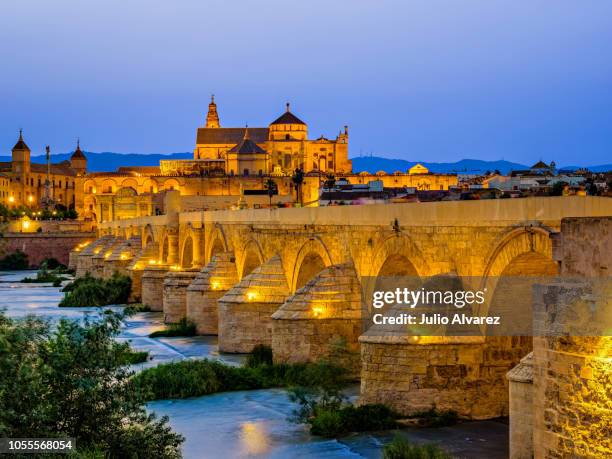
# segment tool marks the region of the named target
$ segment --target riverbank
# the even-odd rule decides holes
[[[394,431],[357,434],[337,440],[326,440],[309,434],[306,426],[293,423],[287,420],[297,405],[290,402],[285,391],[280,389],[267,389],[250,391],[228,392],[181,400],[165,400],[148,403],[148,408],[160,416],[168,415],[173,428],[187,438],[182,451],[186,459],[223,457],[227,459],[245,457],[285,458],[290,457],[313,458],[350,458],[355,457],[380,458],[383,445],[393,437]],[[149,333],[164,328],[162,312],[139,312],[127,319],[119,339],[130,341],[135,351],[149,351],[150,360],[134,366],[135,370],[173,361],[196,358],[210,358],[237,365],[243,362],[245,356],[219,353],[215,336],[200,336],[184,338],[149,338]],[[508,426],[498,421],[463,422],[451,427],[436,428],[402,429],[401,433],[414,442],[432,442],[442,444],[446,450],[456,457],[467,458],[507,458],[508,438]],[[108,308],[61,308],[57,306],[63,295],[59,289],[48,284],[25,284],[18,282],[24,277],[32,275],[32,271],[0,273],[0,308],[5,309],[8,316],[16,318],[32,314],[54,321],[64,318],[79,320]],[[358,394],[358,385],[350,388],[351,399],[355,400]],[[123,307],[112,307],[119,311]]]

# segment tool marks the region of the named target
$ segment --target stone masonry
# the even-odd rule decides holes
[[[233,253],[226,252],[215,255],[210,262],[200,271],[187,289],[186,304],[187,318],[194,323],[198,334],[207,335],[218,335],[218,324],[219,320],[218,309],[218,300],[226,294],[238,281],[237,272]]]

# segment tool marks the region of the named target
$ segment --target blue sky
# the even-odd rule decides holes
[[[542,159],[560,164],[591,164],[612,163],[612,2],[589,0],[461,0],[386,1],[340,0],[293,2],[285,0],[238,1],[182,0],[178,1],[130,0],[81,1],[53,0],[6,0],[0,8],[0,154],[8,155],[21,126],[34,153],[41,153],[47,143],[58,153],[72,149],[78,135],[87,151],[146,152],[166,153],[193,150],[196,126],[202,125],[211,92],[216,94],[222,126],[265,126],[283,111],[285,102],[290,100],[294,112],[308,123],[311,137],[334,136],[344,123],[350,126],[350,155],[370,154],[411,160],[452,161],[463,158],[504,159],[527,163]]]

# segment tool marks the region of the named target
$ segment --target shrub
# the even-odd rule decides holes
[[[28,269],[29,266],[27,254],[19,250],[6,256],[0,260],[0,270],[23,270]]]
[[[315,364],[293,364],[263,365],[256,367],[241,367],[231,366],[220,362],[204,359],[202,360],[188,360],[163,364],[152,368],[146,369],[134,376],[132,383],[150,400],[195,397],[223,391],[250,390],[274,387],[286,387],[298,384],[304,385],[316,375],[324,373],[321,367],[327,365],[323,363]]]
[[[155,331],[148,336],[152,338],[157,337],[177,337],[196,336],[196,325],[185,317],[182,317],[178,323],[170,324],[166,329]]]
[[[451,456],[434,444],[416,445],[412,444],[399,434],[397,434],[391,442],[384,446],[383,453],[383,459],[451,459]]]
[[[130,316],[136,313],[141,312],[151,312],[151,308],[148,306],[146,306],[141,303],[135,303],[128,306],[124,309],[124,313],[126,316]]]
[[[58,306],[62,307],[75,307],[100,306],[127,303],[131,288],[131,279],[127,276],[114,273],[110,279],[99,279],[87,275],[76,280],[62,289],[66,294]]]
[[[42,269],[37,272],[37,276],[34,278],[27,277],[21,280],[22,283],[53,283],[54,286],[59,286],[63,280],[67,279],[59,275],[58,275],[56,271],[49,271],[45,269]]]
[[[337,409],[332,410],[318,407],[315,411],[313,417],[307,421],[311,424],[310,432],[314,435],[318,435],[330,438],[334,438],[340,436],[353,432],[374,431],[392,429],[397,427],[396,419],[400,416],[384,404],[368,404],[357,407],[350,405]]]
[[[246,364],[244,364],[248,367],[255,367],[263,365],[272,365],[273,361],[272,350],[270,346],[259,344],[254,347],[247,357]]]
[[[45,258],[40,264],[40,268],[46,270],[66,270],[67,268],[64,264],[60,263],[56,258],[50,257],[49,258]]]
[[[83,450],[83,457],[114,457],[178,458],[183,437],[171,431],[166,418],[157,419],[146,411],[142,394],[129,383],[133,374],[125,365],[126,354],[130,352],[129,345],[115,340],[120,331],[121,319],[117,314],[108,314],[95,321],[60,320],[56,326],[32,317],[20,320],[9,319],[0,311],[0,407],[0,436],[17,438],[30,437],[74,437],[79,451]]]
[[[423,426],[432,427],[441,427],[453,425],[458,422],[458,416],[457,412],[450,410],[439,411],[435,408],[431,408],[430,410],[416,413],[409,417],[414,418],[421,418]]]
[[[127,351],[123,356],[122,360],[123,364],[128,365],[136,364],[146,362],[149,357],[149,351]]]

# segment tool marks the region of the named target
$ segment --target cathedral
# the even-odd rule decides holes
[[[348,126],[344,127],[333,140],[322,136],[314,140],[308,139],[308,125],[290,111],[290,105],[286,104],[286,111],[266,127],[221,127],[217,106],[213,96],[209,105],[205,126],[197,129],[196,144],[194,151],[194,160],[212,166],[204,168],[212,170],[215,164],[222,167],[226,175],[277,175],[290,174],[298,168],[306,172],[314,171],[324,173],[343,174],[352,172],[351,162],[348,158]]]
[[[116,171],[100,172],[87,171],[87,160],[78,142],[68,162],[52,163],[48,154],[46,164],[31,163],[30,151],[21,134],[12,151],[12,162],[0,163],[0,197],[5,205],[15,208],[24,206],[34,209],[49,204],[75,208],[80,218],[98,222],[164,213],[163,201],[166,192],[179,191],[183,210],[214,210],[231,208],[238,203],[250,207],[296,205],[317,206],[322,184],[328,174],[354,185],[366,185],[373,183],[386,188],[414,188],[420,190],[445,190],[457,185],[457,174],[433,174],[420,164],[405,172],[352,172],[352,162],[348,158],[348,126],[343,128],[333,140],[323,136],[309,140],[307,124],[295,115],[287,104],[284,112],[266,127],[222,127],[214,96],[210,102],[204,126],[197,128],[193,160],[161,160],[159,166],[134,167],[130,166],[119,167]],[[298,188],[293,178],[296,168],[304,172]],[[274,182],[274,197],[268,197],[270,181]]]

